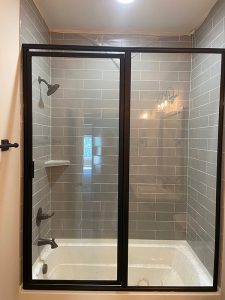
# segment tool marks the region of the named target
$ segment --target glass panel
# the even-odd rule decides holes
[[[33,182],[33,279],[90,280],[117,280],[117,274],[118,176],[119,136],[119,85],[120,63],[119,59],[63,58],[44,58],[34,57],[33,62],[32,74],[33,90],[32,100],[33,106],[33,157],[35,169],[35,176]],[[36,217],[39,210],[39,216],[42,220],[36,223]],[[39,209],[42,207],[42,216]],[[55,242],[50,239],[55,238]]]
[[[129,252],[128,285],[133,286],[213,286],[215,228],[216,188],[217,150],[218,116],[220,84],[220,55],[192,54],[159,54],[138,53],[133,55],[132,62],[132,75],[130,161],[130,196],[129,225]]]

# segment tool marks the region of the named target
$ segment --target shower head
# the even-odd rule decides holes
[[[43,82],[47,85],[48,89],[47,92],[47,96],[49,96],[53,94],[59,87],[59,84],[55,84],[53,85],[49,84],[46,80],[42,79],[39,75],[38,80],[38,81],[40,85],[42,81]]]
[[[53,94],[59,87],[59,84],[56,84],[52,85],[48,85],[47,97],[48,96],[49,96]]]

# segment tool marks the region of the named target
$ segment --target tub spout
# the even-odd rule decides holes
[[[39,238],[38,241],[37,245],[40,246],[47,245],[48,243],[51,247],[51,249],[54,249],[58,247],[57,243],[55,242],[55,238],[51,239],[45,239]]]

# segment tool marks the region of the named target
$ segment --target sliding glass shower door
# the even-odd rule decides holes
[[[220,189],[221,172],[223,113],[225,74],[225,52],[218,50],[187,49],[123,48],[111,48],[52,45],[26,45],[24,49],[24,132],[24,288],[85,290],[186,291],[214,291],[217,286],[219,238]]]
[[[33,279],[92,281],[105,281],[116,282],[121,272],[117,266],[121,259],[118,248],[122,240],[118,238],[119,214],[121,203],[121,187],[119,181],[122,168],[119,160],[122,155],[121,150],[123,146],[120,116],[123,104],[123,91],[120,87],[121,65],[122,55],[75,54],[71,57],[65,57],[63,53],[59,56],[48,57],[34,56],[32,60],[32,125],[33,129],[32,140],[32,158],[34,166],[32,205],[33,216],[32,235],[32,245]],[[49,247],[53,262],[46,258]],[[43,268],[48,268],[48,272],[43,272]]]
[[[221,56],[217,54],[163,53],[133,53],[131,65],[130,169],[129,226],[128,285],[133,286],[208,286],[213,285],[215,242],[217,154],[220,93],[221,61]]]

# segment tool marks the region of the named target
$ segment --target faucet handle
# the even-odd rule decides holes
[[[45,219],[52,218],[50,217],[54,216],[55,213],[53,212],[50,214],[43,214],[43,216]]]
[[[39,208],[36,218],[36,225],[39,226],[40,226],[42,220],[45,220],[50,218],[54,216],[54,212],[53,212],[50,214],[43,213],[42,208]]]

